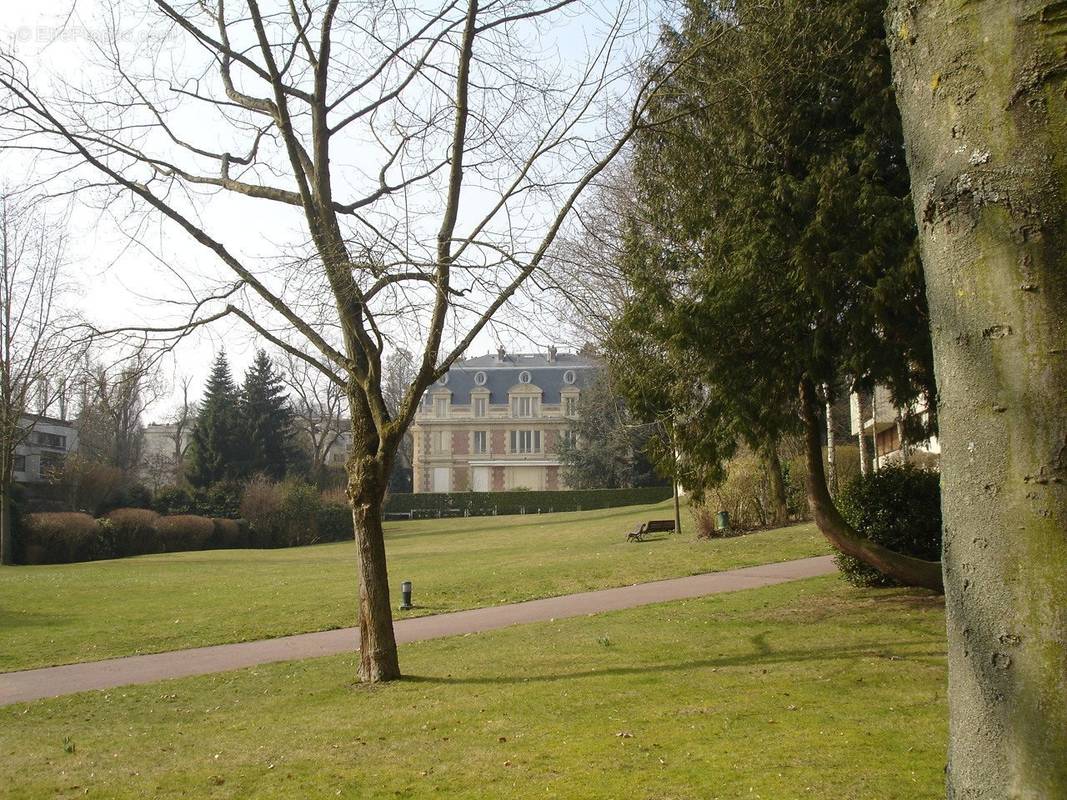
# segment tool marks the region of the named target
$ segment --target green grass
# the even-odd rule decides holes
[[[143,798],[634,798],[908,800],[943,797],[946,727],[943,613],[940,600],[913,590],[857,590],[832,577],[401,647],[406,681],[372,688],[353,685],[354,657],[332,657],[0,708],[0,785],[8,798],[74,797]]]
[[[5,671],[350,626],[356,623],[357,596],[354,543],[347,542],[281,550],[228,550],[159,555],[72,565],[0,568],[0,671]],[[395,593],[401,580],[413,580],[416,610],[397,617],[472,608],[822,554],[829,550],[812,525],[805,525],[718,541],[698,541],[686,511],[686,533],[638,544],[625,542],[625,534],[638,520],[671,516],[669,503],[650,506],[550,515],[433,520],[387,524],[386,533],[392,587]]]

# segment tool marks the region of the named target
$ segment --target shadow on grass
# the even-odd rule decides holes
[[[848,661],[863,658],[881,658],[895,660],[939,659],[945,656],[943,650],[925,649],[904,655],[891,651],[895,648],[930,644],[925,640],[899,641],[877,646],[833,647],[817,649],[784,650],[774,651],[766,641],[764,633],[749,638],[756,652],[694,660],[543,674],[518,674],[503,676],[451,676],[405,675],[403,680],[407,682],[448,685],[516,685],[526,683],[544,683],[588,678],[621,677],[649,674],[681,672],[697,669],[734,667],[754,667],[795,664],[820,661]]]

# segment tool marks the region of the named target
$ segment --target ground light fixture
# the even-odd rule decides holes
[[[401,584],[401,602],[399,609],[403,611],[409,610],[413,608],[411,601],[412,589],[412,581],[403,581]]]

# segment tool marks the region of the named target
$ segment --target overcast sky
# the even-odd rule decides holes
[[[102,212],[80,201],[71,205],[69,261],[79,287],[74,301],[87,317],[100,326],[150,324],[178,318],[182,312],[174,301],[185,301],[205,288],[231,276],[215,257],[156,215],[128,218],[122,204]],[[94,42],[100,40],[111,9],[119,7],[119,26],[127,46],[138,48],[152,29],[143,26],[136,0],[38,0],[33,3],[8,4],[0,21],[0,35],[33,69],[35,82],[44,86],[53,76],[78,86],[104,87],[91,65]],[[299,211],[271,203],[222,194],[203,200],[198,208],[207,226],[244,257],[268,259],[306,239]],[[500,322],[483,332],[468,351],[469,356],[491,351],[499,341],[512,351],[530,351],[554,344],[566,349],[575,345],[565,319],[554,319],[551,310],[535,292],[527,294]],[[194,376],[194,394],[198,393],[216,350],[224,347],[238,376],[261,344],[241,322],[224,320],[184,341],[163,368],[164,378],[174,385],[180,376]],[[591,2],[592,11],[571,15],[542,39],[524,45],[566,76],[604,29],[604,15],[613,3]],[[171,42],[152,42],[152,56],[178,65],[190,56],[182,39],[171,36]],[[520,209],[534,231],[550,209],[543,198]],[[334,152],[335,173],[358,160],[359,144]],[[400,325],[393,335],[417,348],[421,341],[418,326]],[[643,2],[634,19],[651,30],[656,26],[650,14],[659,4]],[[165,417],[175,399],[169,394],[150,409],[149,419]],[[463,212],[472,216],[481,211],[486,199],[474,191],[468,197]],[[192,127],[210,128],[211,120],[181,120]],[[199,129],[200,141],[210,141],[210,132]]]

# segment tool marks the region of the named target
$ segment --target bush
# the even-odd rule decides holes
[[[542,491],[519,490],[507,492],[476,492],[393,494],[388,496],[384,505],[384,512],[392,514],[414,512],[415,517],[454,515],[466,513],[473,516],[561,511],[587,510],[656,503],[672,497],[672,487],[666,486],[617,489]]]
[[[25,515],[20,526],[21,536],[21,560],[29,564],[66,563],[92,560],[100,530],[98,524],[90,515],[73,512],[45,512]]]
[[[158,528],[159,514],[149,509],[133,508],[122,508],[109,512],[104,519],[100,520],[101,534],[97,558],[112,558],[162,552],[164,547]]]
[[[886,466],[876,473],[854,478],[840,494],[837,504],[843,516],[859,533],[896,552],[926,560],[941,559],[941,520],[939,474],[911,465]],[[897,585],[892,580],[873,568],[849,556],[838,553],[834,559],[847,581],[858,586],[886,586]]]
[[[285,547],[312,544],[319,541],[318,517],[321,501],[318,489],[310,484],[298,481],[272,482],[262,477],[251,480],[245,488],[241,503],[241,515],[249,521],[256,547]]]
[[[215,525],[212,519],[206,517],[194,515],[179,515],[159,518],[157,527],[165,552],[193,551],[205,549],[215,533]]]
[[[167,486],[159,489],[155,494],[152,505],[153,509],[162,515],[186,514],[193,513],[193,502],[191,494],[186,488],[177,486]]]
[[[241,519],[236,520],[221,518],[216,518],[212,520],[214,527],[214,532],[210,543],[212,547],[228,549],[237,548],[248,548],[250,543],[249,526],[248,521]]]
[[[317,524],[320,541],[345,541],[354,539],[354,526],[351,506],[331,503],[322,505],[317,511]]]

